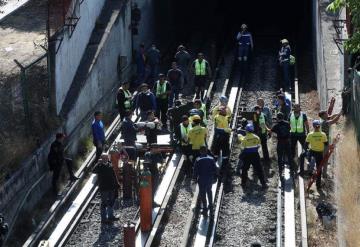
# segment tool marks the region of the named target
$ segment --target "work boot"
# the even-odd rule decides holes
[[[268,189],[268,185],[266,184],[262,184],[261,190],[262,189],[263,190],[267,190]]]
[[[110,221],[115,221],[119,220],[119,216],[113,216],[107,219]]]

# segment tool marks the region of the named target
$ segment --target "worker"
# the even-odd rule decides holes
[[[261,140],[261,144],[263,156],[263,158],[265,162],[269,162],[270,161],[268,149],[267,144],[267,132],[269,129],[266,124],[266,119],[264,114],[261,110],[260,105],[259,107],[258,105],[254,107],[255,112],[253,116],[253,122],[255,130],[255,133],[259,136]]]
[[[215,127],[214,137],[215,143],[214,141],[213,147],[214,155],[218,156],[220,154],[220,150],[222,150],[222,156],[224,159],[229,157],[230,152],[229,141],[231,130],[231,128],[229,128],[229,118],[227,114],[226,108],[225,106],[221,106],[218,113],[214,118],[214,129]]]
[[[321,125],[321,131],[325,133],[327,137],[328,140],[330,140],[330,129],[331,125],[336,124],[339,120],[342,114],[342,111],[339,112],[339,113],[329,116],[327,111],[323,110],[319,112],[319,116],[321,120],[320,119]],[[324,164],[323,169],[323,175],[324,177],[327,176],[327,164]],[[326,143],[324,149],[324,155],[328,148],[328,146]]]
[[[97,162],[101,155],[103,151],[105,143],[105,129],[102,120],[103,117],[102,112],[98,111],[97,110],[94,114],[94,119],[92,123],[92,127],[93,143],[96,148],[96,153],[95,162]]]
[[[120,128],[122,137],[124,140],[124,145],[127,146],[135,147],[135,143],[137,139],[137,137],[136,135],[139,130],[132,120],[133,113],[132,111],[128,111],[122,123]]]
[[[225,95],[221,95],[219,100],[220,102],[220,104],[214,107],[211,112],[212,114],[213,119],[219,112],[219,110],[221,107],[225,107],[226,109],[226,114],[228,118],[230,118],[232,114],[232,112],[229,106],[228,105],[228,99]]]
[[[290,174],[293,175],[293,165],[291,153],[290,142],[290,126],[289,122],[285,121],[284,118],[284,114],[280,112],[277,115],[277,121],[278,121],[271,129],[271,133],[276,133],[277,137],[277,149],[278,165],[279,175],[282,187],[284,186],[284,180],[283,173],[286,162],[289,166],[290,170]]]
[[[242,118],[241,121],[239,128],[236,131],[236,135],[240,135],[239,134],[244,136],[246,135],[246,131],[245,129],[248,123],[248,120],[246,118]],[[240,147],[241,151],[239,155],[238,162],[236,168],[236,175],[240,176],[241,174],[240,172],[243,166],[242,155],[243,146]]]
[[[183,88],[184,82],[184,78],[183,73],[178,67],[176,62],[172,62],[172,64],[171,68],[167,73],[167,77],[171,86],[171,93],[169,99],[169,107],[172,107],[174,102],[175,101],[179,99],[179,95],[181,91]]]
[[[146,66],[146,62],[145,47],[144,43],[141,43],[138,50],[136,51],[135,62],[136,60],[137,74],[136,85],[134,86],[137,86],[143,83],[144,83],[145,78]]]
[[[140,93],[136,96],[136,102],[135,106],[136,112],[140,111],[140,121],[146,121],[147,115],[148,110],[156,111],[157,108],[155,95],[150,91],[148,84],[144,83],[140,85],[139,89]]]
[[[207,132],[207,128],[201,126],[201,120],[200,116],[196,115],[194,117],[193,115],[192,127],[188,133],[188,140],[191,145],[192,151],[192,161],[194,161],[199,155],[199,153],[200,147],[206,144]]]
[[[321,131],[321,124],[320,120],[314,120],[313,123],[314,131],[310,132],[307,136],[305,141],[307,142],[305,143],[306,151],[309,147],[309,153],[310,161],[312,157],[315,159],[317,169],[319,167],[322,160],[325,147],[326,144],[327,146],[328,141],[327,137],[325,133]],[[321,188],[321,176],[322,172],[321,169],[318,178],[317,176],[316,185],[317,189],[320,190]],[[303,167],[302,170],[304,169]]]
[[[146,52],[147,64],[149,68],[149,76],[147,80],[147,82],[150,86],[151,87],[153,86],[157,76],[158,76],[159,70],[160,60],[161,58],[159,49],[157,48],[155,44],[152,44],[149,50]]]
[[[188,70],[191,58],[191,55],[187,52],[185,47],[182,45],[180,45],[177,50],[177,52],[175,55],[175,60],[179,68],[182,72],[183,74],[184,84],[187,84],[188,82]]]
[[[272,115],[271,111],[269,107],[265,106],[265,103],[263,98],[258,98],[257,101],[257,106],[261,107],[260,108],[260,111],[264,114],[265,118],[266,125],[270,127],[271,125],[272,127]],[[255,109],[252,110],[255,111]]]
[[[145,127],[145,135],[147,139],[147,144],[152,144],[157,143],[157,137],[159,130],[160,128],[161,130],[161,123],[158,118],[155,117],[155,113],[152,111],[148,111],[147,115],[147,119]]]
[[[153,204],[153,208],[161,206],[159,204],[154,201],[155,197],[155,194],[159,184],[160,180],[160,176],[158,166],[159,162],[161,165],[163,162],[163,158],[161,153],[157,151],[153,150],[149,150],[151,151],[146,152],[144,156],[145,158],[143,165],[148,168],[151,174],[152,180],[152,192]]]
[[[130,86],[130,83],[127,81],[123,81],[122,85],[119,89],[117,93],[117,102],[120,118],[122,121],[125,116],[126,111],[128,111],[132,109],[132,95],[129,90]]]
[[[327,112],[328,111],[323,110],[321,111],[320,111],[318,115],[319,115],[321,124],[321,131],[325,133],[328,139],[329,139],[330,135],[330,126],[337,123],[339,120],[342,114],[341,110],[339,113],[331,115],[330,117]]]
[[[294,104],[293,109],[294,107],[293,111],[290,116],[290,124],[291,128],[290,132],[291,144],[291,156],[293,160],[295,156],[296,146],[298,142],[300,143],[303,149],[304,149],[305,145],[306,134],[309,133],[309,125],[307,115],[303,112],[301,110],[300,104]],[[304,171],[300,171],[301,174]]]
[[[118,195],[118,189],[120,186],[117,181],[116,176],[111,163],[109,160],[108,154],[103,153],[96,166],[93,171],[93,173],[97,174],[99,191],[100,191],[101,207],[101,223],[110,223],[119,219],[119,217],[115,216],[113,207],[116,199]]]
[[[209,156],[207,153],[207,147],[203,145],[199,148],[200,156],[195,160],[194,169],[194,177],[198,184],[199,190],[199,194],[202,204],[202,215],[206,217],[208,214],[208,209],[210,212],[210,216],[213,217],[213,211],[212,182],[216,175],[217,169],[216,163],[213,157]],[[206,199],[207,196],[208,202]]]
[[[191,167],[190,160],[191,150],[191,146],[188,139],[188,134],[192,127],[192,126],[189,121],[189,119],[187,115],[183,115],[182,117],[182,121],[175,130],[175,135],[176,143],[179,145],[181,153],[184,155],[186,164],[186,174],[191,177]]]
[[[171,87],[170,83],[166,80],[166,78],[164,74],[160,73],[159,76],[159,80],[155,83],[153,91],[155,92],[156,98],[156,103],[157,107],[156,116],[161,120],[163,128],[167,130],[167,115],[169,98],[171,91]]]
[[[204,58],[204,57],[203,53],[199,53],[197,58],[193,63],[191,67],[194,75],[194,83],[195,87],[196,97],[202,99],[204,96],[204,92],[207,81],[207,80],[211,78],[211,69],[209,63]]]
[[[266,190],[267,186],[264,175],[260,162],[260,157],[258,151],[261,142],[259,137],[254,134],[254,126],[252,123],[248,123],[245,128],[246,134],[245,136],[239,135],[238,139],[240,142],[243,148],[241,157],[243,162],[242,172],[241,177],[241,186],[246,189],[246,185],[248,178],[248,171],[251,165],[253,166],[254,170],[262,185],[262,188]]]
[[[206,126],[207,124],[207,112],[206,105],[199,99],[195,99],[193,104],[194,108],[190,111],[190,122],[192,122],[193,118],[193,116],[198,115],[201,117],[202,124]]]
[[[285,90],[285,91],[289,90],[291,91],[290,69],[290,61],[291,49],[289,43],[290,42],[286,39],[283,39],[279,42],[281,42],[281,48],[279,52],[279,62],[281,69],[282,67],[283,75],[283,87]]]
[[[64,157],[64,144],[65,134],[63,133],[58,133],[57,132],[55,141],[51,144],[50,151],[48,155],[48,162],[50,169],[53,173],[52,180],[52,187],[54,195],[58,195],[58,192],[57,183],[60,176],[61,170],[64,163],[66,164],[69,175],[70,182],[71,181],[75,181],[79,178],[74,175],[73,168],[73,164],[72,159]]]
[[[284,120],[289,120],[289,118],[291,111],[291,101],[288,100],[285,95],[280,93],[281,94],[277,94],[276,98],[275,107],[275,111],[276,113],[281,112],[284,114]]]
[[[238,59],[241,63],[242,61],[246,62],[248,59],[250,51],[250,48],[252,51],[254,47],[253,40],[251,33],[247,30],[248,28],[246,24],[242,24],[241,26],[241,30],[237,35],[236,39],[238,43],[239,48],[238,49]]]

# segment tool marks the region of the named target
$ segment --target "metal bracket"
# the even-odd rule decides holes
[[[343,39],[342,36],[343,28],[344,28],[346,24],[346,20],[344,19],[334,19],[333,22],[333,26],[336,32],[336,37],[333,38],[334,41],[338,48],[342,55],[343,53],[344,55],[344,51],[342,47],[342,46],[347,39]]]

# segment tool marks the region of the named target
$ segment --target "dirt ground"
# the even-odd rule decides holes
[[[38,144],[48,136],[50,130],[58,125],[58,121],[48,109],[49,102],[48,81],[47,62],[45,58],[30,68],[26,70],[26,78],[25,83],[21,84],[20,69],[13,60],[16,59],[23,67],[27,66],[45,53],[45,50],[39,46],[46,44],[47,0],[31,0],[0,23],[0,106],[0,155],[2,159],[0,166],[0,182],[13,171],[17,168],[21,161],[34,151]],[[27,94],[31,124],[28,133],[25,132],[26,122],[24,116],[24,107],[23,102],[24,96],[24,92]],[[0,0],[0,6],[7,2],[3,0]]]

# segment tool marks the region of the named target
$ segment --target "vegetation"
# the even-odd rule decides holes
[[[341,8],[346,7],[350,11],[351,21],[352,24],[354,28],[352,35],[345,43],[345,48],[348,52],[352,53],[356,53],[360,52],[360,1],[358,0],[334,0],[327,8],[328,11],[334,12],[338,12]]]

